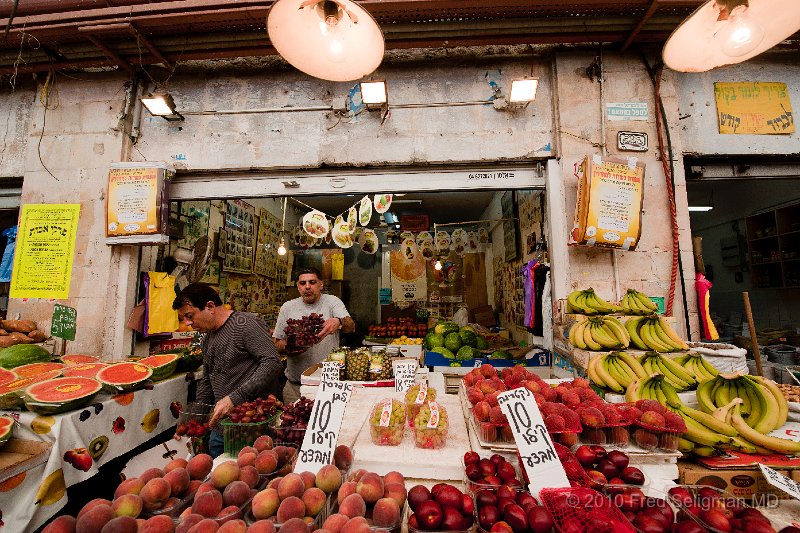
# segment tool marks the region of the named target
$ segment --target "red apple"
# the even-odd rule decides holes
[[[443,511],[441,505],[437,502],[433,500],[428,500],[419,504],[415,510],[415,512],[419,525],[422,529],[435,530],[440,526],[443,518]]]
[[[612,463],[606,458],[604,458],[599,460],[596,470],[603,474],[607,479],[610,479],[617,476],[619,473],[619,469]]]
[[[510,525],[503,521],[501,521],[494,524],[489,531],[492,533],[514,533],[514,531]]]
[[[498,488],[496,492],[498,499],[502,499],[507,498],[515,501],[517,495],[517,491],[507,485],[503,485]]]
[[[496,474],[496,468],[495,464],[488,459],[481,459],[478,464],[481,473],[484,477],[493,476]]]
[[[478,521],[480,526],[487,531],[491,529],[492,526],[500,520],[500,513],[497,507],[490,505],[479,507],[478,514]]]
[[[613,450],[608,452],[606,458],[613,464],[621,471],[626,468],[629,464],[629,459],[628,455],[621,451],[617,450]]]
[[[549,533],[554,526],[552,518],[546,508],[540,505],[528,508],[527,513],[528,526],[533,533]]]
[[[467,494],[462,494],[461,512],[465,515],[473,515],[475,506],[473,499]]]
[[[519,491],[516,497],[516,503],[520,506],[527,511],[531,506],[537,506],[538,504],[535,499],[532,495],[523,491]]]
[[[669,489],[668,494],[676,501],[684,506],[689,505],[693,503],[693,497],[691,493],[687,488],[683,487],[673,487]]]
[[[585,467],[591,467],[597,462],[598,458],[596,453],[592,450],[590,446],[586,445],[581,445],[575,452],[575,456],[580,463]]]
[[[496,494],[492,491],[482,489],[477,491],[475,495],[475,501],[479,509],[480,508],[486,506],[496,506],[498,501]]]
[[[407,496],[407,500],[412,510],[416,513],[418,506],[422,503],[426,501],[430,500],[431,496],[430,492],[425,486],[421,485],[416,485],[409,490]]]
[[[464,529],[464,520],[460,511],[453,507],[443,507],[443,516],[440,523],[440,528],[446,531],[458,531]]]
[[[469,480],[476,482],[482,480],[483,476],[477,464],[468,464],[465,469],[465,473]]]
[[[675,524],[673,527],[672,533],[707,533],[707,530],[692,519],[686,519]]]
[[[497,468],[497,475],[505,482],[516,478],[516,471],[511,463],[505,461],[499,464]]]
[[[528,524],[527,515],[523,508],[514,503],[513,503],[506,506],[503,510],[503,518],[512,528],[516,532],[521,532],[527,530]]]
[[[730,521],[722,512],[717,509],[709,509],[701,512],[699,518],[706,524],[716,530],[723,532],[727,532],[731,531],[731,526]]]
[[[645,480],[643,472],[639,468],[629,466],[622,470],[620,474],[621,479],[629,484],[636,485],[643,485]]]
[[[480,461],[480,457],[477,452],[469,451],[464,454],[464,465],[476,464]]]

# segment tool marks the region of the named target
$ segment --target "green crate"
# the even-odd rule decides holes
[[[235,423],[228,419],[221,420],[224,442],[224,453],[233,457],[237,456],[240,450],[246,446],[252,446],[256,439],[260,436],[265,434],[274,438],[275,434],[274,430],[275,424],[279,417],[280,411],[270,418],[264,421],[252,423]]]

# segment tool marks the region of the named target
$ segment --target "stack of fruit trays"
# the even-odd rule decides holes
[[[398,400],[384,399],[374,405],[370,417],[370,433],[373,444],[381,446],[397,446],[402,442],[405,428],[405,405]]]
[[[577,408],[577,413],[583,426],[583,430],[580,435],[580,441],[583,443],[621,447],[625,447],[629,444],[630,438],[629,428],[631,421],[624,417],[619,410],[618,405],[600,401],[588,402]]]
[[[243,447],[251,445],[259,436],[274,433],[273,428],[281,412],[283,404],[271,394],[266,398],[260,398],[234,406],[226,419],[222,420],[221,424],[223,432],[225,453],[232,456],[237,455]]]
[[[180,411],[176,425],[176,435],[179,437],[186,436],[190,439],[188,445],[193,455],[208,453],[209,449],[209,441],[211,429],[209,423],[214,405],[197,402],[190,402]]]
[[[313,400],[304,397],[298,398],[298,400],[291,404],[283,406],[283,410],[280,414],[278,426],[275,429],[275,442],[300,448],[302,444],[313,406]]]
[[[775,529],[767,518],[758,510],[749,506],[739,499],[727,492],[716,487],[692,485],[679,485],[668,490],[668,499],[678,510],[678,519],[686,521],[693,519],[706,531],[714,533],[776,533]],[[796,533],[799,528],[792,526],[781,529],[781,533]],[[693,533],[701,529],[688,529],[680,531],[686,531]]]
[[[421,407],[430,401],[435,401],[437,396],[437,392],[435,388],[429,388],[426,383],[421,384],[413,384],[405,394],[406,417],[409,427],[413,427],[414,421]]]
[[[675,452],[678,448],[680,436],[687,430],[685,420],[679,415],[668,410],[656,400],[640,400],[633,404],[618,404],[618,408],[626,419],[633,423],[636,428],[632,435],[635,444],[644,450],[658,450],[668,452]]]
[[[420,408],[414,420],[413,425],[415,442],[416,448],[439,449],[445,447],[449,425],[447,412],[445,408],[433,401],[429,401]]]

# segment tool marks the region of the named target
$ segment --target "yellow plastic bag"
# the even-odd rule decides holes
[[[344,262],[344,256],[341,252],[337,254],[331,254],[332,272],[332,280],[343,280]]]
[[[171,308],[175,297],[175,277],[163,272],[148,272],[147,297],[147,326],[146,335],[176,331],[179,327],[177,312]]]

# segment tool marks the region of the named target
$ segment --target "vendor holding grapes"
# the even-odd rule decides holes
[[[196,401],[214,405],[209,425],[213,427],[230,412],[235,405],[277,392],[281,362],[270,336],[266,322],[255,314],[235,311],[225,308],[217,292],[207,284],[194,283],[181,290],[171,306],[178,311],[179,321],[206,335],[202,341],[204,374],[197,386]],[[218,428],[211,432],[210,445],[211,455],[215,457],[223,452],[223,434]]]
[[[338,297],[328,294],[322,294],[323,284],[319,270],[311,267],[301,269],[298,273],[297,286],[300,296],[283,304],[279,313],[273,337],[278,351],[288,355],[286,373],[287,381],[283,391],[283,400],[286,405],[300,398],[300,376],[307,368],[323,361],[331,350],[339,346],[339,330],[348,333],[355,331],[355,324],[342,301]]]

